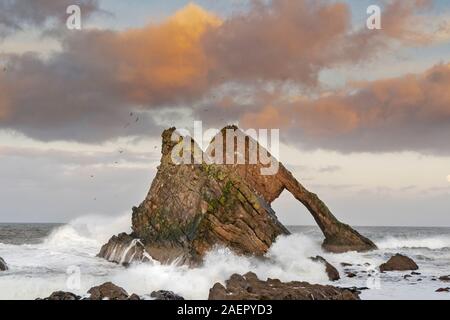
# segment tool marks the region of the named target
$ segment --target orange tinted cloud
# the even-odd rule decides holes
[[[448,142],[450,135],[450,64],[439,64],[422,74],[414,75],[407,75],[401,77],[357,84],[354,90],[345,94],[340,93],[317,99],[305,100],[294,103],[279,103],[276,113],[288,118],[291,122],[281,123],[274,117],[272,122],[263,123],[268,127],[281,126],[283,132],[297,136],[301,142],[313,147],[320,147],[344,151],[392,151],[409,150],[450,153],[450,146]],[[258,113],[244,113],[240,119],[248,126],[256,126],[260,124],[259,118],[272,119],[265,109]]]
[[[133,100],[142,103],[152,102],[152,95],[164,96],[168,98],[175,91],[182,91],[199,92],[208,87],[208,70],[210,63],[207,56],[201,46],[201,39],[207,29],[219,26],[221,22],[218,18],[195,5],[191,4],[178,12],[161,25],[155,26],[151,25],[141,29],[136,29],[117,34],[113,48],[108,48],[114,50],[119,65],[117,79]]]

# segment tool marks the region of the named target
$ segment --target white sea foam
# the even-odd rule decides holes
[[[305,281],[325,284],[329,283],[323,265],[309,260],[311,256],[322,255],[341,271],[342,280],[334,284],[341,286],[366,286],[366,279],[362,278],[345,278],[340,262],[347,262],[361,265],[362,271],[364,263],[369,262],[372,269],[385,261],[392,248],[413,256],[425,255],[432,260],[417,260],[424,275],[438,275],[444,272],[443,268],[450,262],[447,252],[439,249],[450,247],[450,236],[438,235],[420,238],[416,236],[381,238],[377,243],[380,250],[362,254],[354,252],[342,254],[325,254],[320,247],[320,240],[298,233],[278,238],[266,255],[265,259],[237,256],[227,249],[217,248],[206,255],[204,265],[198,268],[154,263],[138,264],[125,268],[96,257],[101,246],[114,234],[130,231],[130,216],[127,214],[117,218],[94,216],[80,218],[53,231],[43,243],[35,245],[0,245],[0,254],[9,264],[10,270],[0,275],[0,299],[31,299],[48,296],[52,292],[58,290],[70,291],[81,295],[86,293],[89,288],[107,281],[111,281],[124,288],[130,293],[148,294],[155,290],[170,290],[182,295],[188,299],[204,299],[208,297],[209,290],[217,281],[222,283],[234,273],[242,274],[253,271],[262,279],[277,278],[283,281]],[[385,296],[393,298],[417,297],[422,291],[422,297],[444,298],[433,294],[438,284],[427,280],[417,283],[413,291],[408,283],[399,283],[397,278],[387,274],[382,276],[381,289],[364,292],[363,297],[376,299]],[[66,271],[69,266],[78,266],[81,271],[81,287],[77,289],[66,288],[67,275]],[[431,250],[415,249],[410,248],[428,248]],[[434,259],[441,259],[437,265]]]
[[[435,236],[431,237],[388,237],[379,241],[376,245],[381,249],[391,249],[414,248],[422,248],[434,250],[439,249],[450,248],[450,236]]]
[[[78,218],[63,226],[53,231],[48,238],[44,241],[44,245],[57,247],[62,246],[72,247],[77,246],[97,246],[106,243],[111,236],[123,232],[130,232],[131,219],[129,214],[125,214],[117,217],[111,217],[96,215],[86,216]]]
[[[300,280],[324,284],[327,280],[323,265],[311,261],[309,257],[314,256],[321,252],[320,245],[304,235],[296,234],[279,238],[267,254],[266,259],[238,256],[224,248],[217,248],[205,256],[204,265],[198,268],[189,268],[185,266],[169,265],[162,265],[155,263],[140,264],[125,268],[95,257],[101,247],[112,235],[129,229],[129,216],[110,219],[103,217],[91,216],[77,219],[68,224],[57,229],[40,245],[9,246],[8,251],[3,254],[1,246],[0,251],[11,264],[11,271],[0,279],[0,285],[11,290],[0,290],[0,298],[32,298],[48,296],[54,290],[67,290],[65,282],[67,278],[65,272],[69,266],[75,265],[81,268],[81,288],[74,292],[81,295],[94,285],[110,280],[123,287],[131,293],[148,294],[155,290],[171,290],[191,299],[206,299],[211,286],[217,282],[223,282],[234,273],[243,274],[253,270],[261,279],[276,278],[286,281]],[[31,282],[27,276],[34,277]],[[20,269],[21,273],[14,272]]]
[[[190,299],[204,299],[208,297],[208,293],[213,284],[217,282],[224,283],[233,273],[244,274],[251,271],[257,274],[261,279],[276,278],[285,281],[306,281],[314,283],[328,283],[323,264],[312,262],[309,257],[320,252],[320,247],[304,235],[297,234],[280,238],[268,252],[266,260],[248,257],[237,256],[227,249],[219,248],[206,255],[204,265],[198,268],[191,268],[184,266],[143,264],[134,266],[115,275],[114,281],[131,291],[143,294],[159,289],[170,290],[181,294]]]

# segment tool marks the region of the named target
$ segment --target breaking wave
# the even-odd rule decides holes
[[[95,215],[81,217],[73,220],[67,224],[56,229],[45,239],[43,245],[50,247],[59,247],[63,246],[68,247],[74,247],[78,246],[85,247],[89,247],[102,245],[108,241],[113,235],[123,232],[130,232],[131,219],[129,214],[125,214],[117,217],[111,217]]]
[[[403,249],[401,248],[412,249],[417,248],[434,250],[450,248],[450,236],[435,236],[431,237],[388,237],[381,240],[376,244],[381,249]]]
[[[312,261],[308,258],[322,253],[320,244],[304,234],[295,234],[279,237],[264,258],[238,256],[226,248],[216,248],[206,255],[204,263],[201,267],[191,268],[174,264],[164,265],[153,263],[134,264],[126,268],[96,257],[102,245],[113,235],[130,231],[130,216],[128,214],[119,217],[89,216],[76,219],[66,225],[56,228],[41,244],[10,246],[6,252],[0,246],[0,254],[11,263],[11,271],[0,280],[0,286],[12,288],[9,290],[1,290],[0,298],[23,299],[31,299],[48,296],[52,292],[58,290],[70,291],[82,295],[91,287],[110,280],[130,292],[145,296],[155,290],[170,290],[182,295],[188,299],[207,299],[210,288],[217,282],[223,282],[234,273],[244,274],[250,271],[254,272],[262,279],[277,278],[283,281],[306,281],[314,283],[328,283],[324,265]],[[79,267],[81,271],[81,287],[77,289],[67,288],[67,268],[73,266]],[[33,277],[34,281],[29,281],[29,277]]]

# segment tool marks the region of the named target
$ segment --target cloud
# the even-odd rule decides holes
[[[412,151],[450,154],[450,146],[447,141],[450,134],[450,65],[438,64],[422,74],[413,74],[400,77],[353,84],[347,91],[328,95],[317,99],[302,99],[296,102],[280,102],[275,112],[270,108],[263,109],[258,112],[244,113],[241,117],[244,126],[257,127],[264,126],[281,127],[286,135],[298,137],[299,143],[306,147],[321,148],[346,152],[373,152]],[[274,112],[284,117],[289,123],[285,125],[279,121]],[[272,123],[260,119],[273,119]]]
[[[411,23],[417,18],[417,13],[426,8],[427,0],[401,1],[395,0],[388,3],[383,12],[383,29],[375,31],[362,27],[354,29],[351,22],[351,12],[348,3],[312,0],[291,1],[287,0],[275,0],[273,1],[252,1],[253,6],[249,12],[229,18],[218,28],[210,30],[206,37],[206,49],[209,55],[213,57],[215,62],[213,74],[217,76],[228,77],[244,81],[262,80],[267,81],[283,81],[287,80],[310,86],[317,85],[319,72],[325,69],[348,63],[355,64],[373,56],[385,49],[394,41],[422,43],[424,35]]]
[[[330,165],[332,166],[328,166],[320,168],[319,171],[321,173],[334,173],[342,170],[342,167],[340,166],[334,165]]]
[[[149,188],[149,184],[155,173],[153,161],[160,157],[156,154],[133,152],[129,151],[122,154],[101,151],[83,152],[68,151],[63,149],[10,148],[0,147],[0,174],[2,181],[0,188],[0,201],[2,205],[2,222],[67,222],[78,216],[85,216],[91,214],[101,214],[109,217],[126,212],[131,212],[131,207],[138,204],[144,197]],[[22,201],[24,196],[28,201]]]
[[[381,32],[370,32],[365,28],[353,30],[349,5],[338,2],[303,0],[296,1],[276,0],[265,2],[255,0],[248,11],[222,20],[198,6],[190,4],[161,23],[123,31],[87,29],[79,32],[60,33],[62,50],[45,59],[32,53],[20,55],[2,55],[7,62],[7,72],[0,73],[0,128],[17,131],[39,140],[71,140],[96,143],[126,135],[153,135],[161,130],[153,115],[160,110],[195,105],[216,89],[232,84],[238,88],[254,86],[252,90],[259,90],[260,86],[292,83],[301,87],[318,86],[318,74],[324,69],[343,64],[352,64],[368,59],[388,45],[394,39],[403,40],[402,21],[406,23],[422,6],[422,1],[417,0],[400,5],[403,1],[394,1],[385,10],[396,16],[395,25],[388,18]],[[308,124],[326,120],[320,118],[327,114],[334,120],[328,124],[329,130],[352,131],[358,124],[358,116],[344,105],[322,101],[322,105],[305,109],[302,128],[311,135],[323,130]],[[32,1],[28,12],[20,1],[7,2],[5,9],[15,13],[10,17],[18,21],[18,26],[24,23],[42,26],[41,21],[58,17],[60,9],[49,1]],[[257,109],[252,115],[262,126],[276,121],[278,126],[286,126],[292,120],[273,105],[266,104],[266,108],[260,113]],[[241,112],[233,105],[236,101],[224,98],[218,109],[227,119]],[[130,122],[130,112],[139,113],[139,123]],[[95,10],[97,2],[85,0],[83,4]],[[204,118],[218,116],[212,111],[211,116],[203,114]],[[58,6],[67,5],[63,0]]]
[[[82,11],[83,17],[87,17],[100,10],[98,4],[98,0],[60,0],[56,1],[48,0],[7,0],[0,2],[0,37],[4,37],[9,35],[16,31],[25,29],[23,27],[44,27],[51,20],[66,24],[65,23],[67,17],[66,10],[69,5],[79,5]]]
[[[126,135],[158,135],[161,128],[153,121],[152,114],[144,111],[162,108],[171,103],[176,105],[180,100],[191,101],[191,97],[201,95],[208,86],[205,56],[199,48],[199,38],[207,26],[217,24],[218,20],[198,7],[190,5],[160,25],[150,25],[142,29],[136,29],[120,32],[94,30],[70,34],[64,39],[62,51],[45,60],[34,54],[12,55],[7,56],[7,71],[0,74],[0,126],[5,129],[20,131],[31,137],[42,140],[72,140],[86,142],[98,142]],[[129,118],[129,113],[141,110],[139,123]]]

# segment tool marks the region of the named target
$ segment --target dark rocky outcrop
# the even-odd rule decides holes
[[[147,253],[143,244],[139,239],[134,238],[126,233],[122,233],[117,236],[113,236],[109,241],[109,242],[102,247],[99,256],[103,257],[109,261],[124,265],[127,265],[132,262],[147,262],[153,259],[147,254]]]
[[[381,272],[392,271],[403,271],[418,270],[419,268],[417,264],[410,258],[406,256],[399,254],[397,254],[393,256],[385,263],[379,266],[379,268]]]
[[[354,265],[349,263],[343,262],[341,264],[342,267],[350,267]]]
[[[330,281],[336,281],[340,279],[340,275],[337,269],[327,261],[327,260],[320,256],[317,256],[310,259],[316,262],[319,262],[325,265],[325,270],[327,274]]]
[[[8,270],[8,267],[5,261],[0,257],[0,271],[4,271]]]
[[[183,297],[176,294],[171,291],[159,290],[160,291],[156,291],[152,292],[150,296],[156,300],[184,300],[184,298]]]
[[[122,288],[110,282],[108,282],[99,286],[93,287],[88,292],[88,297],[83,298],[70,292],[58,291],[52,293],[49,297],[42,299],[36,299],[39,300],[131,300],[138,301],[142,298],[136,294],[132,294],[129,296],[127,292]],[[151,293],[150,297],[156,300],[184,300],[184,298],[170,291],[159,290]]]
[[[357,274],[353,272],[346,272],[346,276],[349,278],[353,278],[357,277]]]
[[[446,292],[450,292],[450,288],[448,287],[446,288],[440,288],[436,290],[436,292],[441,293]]]
[[[443,276],[439,277],[439,280],[445,282],[450,282],[450,275],[446,276]]]
[[[276,279],[269,279],[266,281],[259,280],[254,273],[248,273],[243,276],[235,274],[230,277],[226,282],[226,287],[217,282],[210,290],[209,300],[359,300],[358,294],[349,290],[337,288],[332,286],[314,285],[304,282],[294,282],[284,283]]]
[[[224,161],[228,154],[226,140],[220,135],[216,136],[205,154],[190,137],[180,137],[174,128],[164,131],[162,135],[162,154],[161,163],[145,200],[137,207],[133,208],[132,221],[132,233],[128,236],[123,234],[111,239],[102,249],[99,256],[118,263],[128,263],[132,261],[143,261],[147,256],[166,264],[175,260],[181,263],[195,264],[201,261],[204,254],[216,245],[220,245],[228,247],[237,253],[260,256],[264,255],[278,236],[289,233],[287,229],[280,223],[270,205],[285,190],[291,192],[311,213],[325,235],[324,249],[334,252],[342,252],[351,250],[364,251],[376,248],[374,244],[347,225],[338,221],[320,199],[301,185],[285,167],[269,154],[267,165],[260,163],[252,164],[250,157],[251,151],[259,150],[260,154],[268,151],[235,127],[227,127],[221,131],[236,135],[235,140],[241,139],[246,142],[244,151],[231,148],[231,156],[236,157],[240,154],[244,154],[242,164],[232,165],[221,165],[211,159],[222,154]],[[187,158],[196,164],[178,164],[173,162],[173,155]],[[261,171],[271,166],[279,169],[275,175],[262,175]],[[194,152],[190,153],[182,148],[189,145]],[[219,153],[222,147],[224,153]]]
[[[60,301],[70,301],[81,300],[81,297],[74,294],[70,292],[58,291],[57,291],[53,293],[48,297],[41,300]]]
[[[131,294],[127,300],[134,301],[138,301],[142,299],[136,294],[132,294],[132,296]]]
[[[103,284],[92,288],[87,292],[91,295],[90,296],[89,300],[128,300],[129,296],[127,292],[122,288],[117,286],[110,282],[108,282]]]

